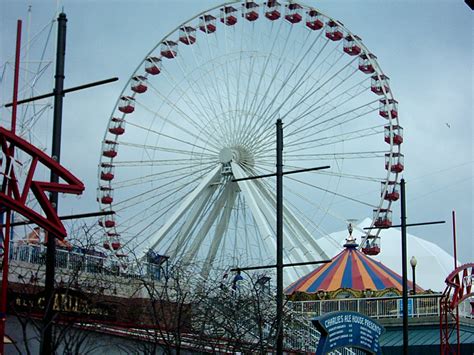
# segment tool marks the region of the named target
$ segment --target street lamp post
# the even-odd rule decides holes
[[[412,256],[410,260],[410,264],[412,268],[412,280],[413,284],[412,293],[414,295],[416,295],[416,289],[415,274],[415,270],[417,263],[417,258],[416,260],[415,256]]]

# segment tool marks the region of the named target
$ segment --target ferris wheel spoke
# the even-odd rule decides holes
[[[184,155],[188,157],[192,156],[194,152],[191,150],[185,150],[181,149],[171,148],[155,145],[150,145],[140,144],[129,142],[123,141],[119,143],[124,146],[127,146],[132,148],[144,150],[157,151],[177,154],[178,155]],[[200,153],[199,155],[209,160],[215,160],[215,154],[205,153]]]
[[[198,148],[204,151],[206,151],[212,154],[216,154],[217,150],[218,152],[218,147],[210,145],[213,149],[208,148],[204,145],[198,145],[195,143],[190,143],[190,142],[171,135],[160,132],[154,129],[148,128],[144,126],[140,125],[137,124],[133,122],[127,121],[127,124],[147,132],[148,133],[152,133],[158,136],[160,136],[174,141],[181,144],[184,144],[193,148]]]
[[[167,104],[172,109],[179,114],[198,132],[202,129],[202,126],[192,117],[177,106],[175,102],[172,101],[167,97],[161,94],[157,88],[150,84],[150,88],[155,92],[157,96],[163,99]],[[189,129],[188,129],[183,126],[178,124],[179,120],[175,119],[170,119],[159,114],[159,112],[150,108],[143,103],[139,102],[137,103],[139,104],[155,117],[159,117],[161,119],[165,122],[179,129],[183,132],[194,138],[206,143],[205,141],[202,141],[202,137],[194,133]],[[214,144],[218,145],[218,142],[214,142]]]
[[[267,69],[271,62],[271,55],[267,55],[263,67],[260,71],[260,76],[258,77],[258,81],[257,85],[255,89],[255,93],[259,93],[260,88],[263,83],[264,76],[266,75]],[[257,94],[254,94],[251,100],[246,107],[246,101],[244,101],[244,105],[242,107],[242,112],[255,112],[255,116],[258,117],[258,113],[253,109],[257,103]],[[237,139],[241,139],[247,134],[255,129],[255,124],[251,125],[247,125],[241,132],[241,134]],[[274,49],[278,42],[279,36],[281,32],[282,22],[280,22],[280,25],[276,36],[275,36],[270,49],[270,54]],[[278,72],[283,66],[283,56],[280,56],[276,65]],[[290,43],[289,38],[291,34],[291,30],[287,35],[284,41],[283,52],[286,47]],[[245,96],[246,98],[249,97],[250,89],[250,81],[254,75],[249,75],[249,84],[246,91]],[[262,101],[266,97],[270,88],[271,82],[263,96]],[[275,78],[276,74],[275,72],[273,78]]]
[[[205,112],[206,113],[200,115],[202,120],[206,120],[206,124],[213,124],[212,117],[218,117],[219,114],[213,102],[213,98],[218,100],[218,104],[223,112],[224,105],[222,103],[220,92],[216,82],[210,79],[210,82],[214,88],[214,93],[213,95],[209,92],[207,84],[205,80],[206,76],[209,76],[209,72],[203,72],[201,69],[205,63],[199,63],[194,52],[194,46],[191,46],[192,56],[198,69],[195,72],[199,70],[201,74],[198,80],[192,80],[189,78],[193,75],[193,70],[185,71],[186,62],[178,56],[178,63],[184,78],[188,83],[189,87],[191,87],[194,95],[202,95],[205,101],[198,100]],[[220,125],[220,121],[217,121],[219,125],[219,129],[222,131],[226,131],[228,127]],[[213,70],[227,65],[223,63],[215,66]],[[203,102],[206,102],[209,109],[204,106]],[[208,40],[208,36],[206,36],[206,40]]]
[[[241,114],[238,114],[238,112],[242,112],[242,108],[244,107],[249,95],[249,86],[252,78],[252,74],[254,69],[255,61],[256,57],[251,56],[251,66],[247,65],[247,62],[243,63],[243,55],[248,53],[244,45],[247,44],[249,39],[257,37],[257,40],[260,44],[262,41],[262,31],[258,31],[258,37],[254,35],[254,26],[252,26],[252,32],[249,36],[245,37],[245,30],[243,35],[241,35],[240,41],[239,60],[237,68],[236,89],[235,112],[233,116],[232,125],[232,132],[240,132],[243,122],[243,118]],[[243,94],[242,105],[240,99],[242,95],[241,92],[241,84],[242,80],[245,84],[245,75],[244,68],[248,68],[248,67],[252,68],[246,72],[248,79]],[[272,22],[270,32],[270,37],[273,32],[274,27]]]
[[[159,220],[165,216],[180,202],[177,201],[172,202],[172,203],[157,211],[158,213],[155,212],[153,218],[147,217],[146,219],[143,212],[148,212],[144,210],[141,214],[137,214],[134,218],[139,217],[141,218],[136,225],[132,225],[134,229],[138,227],[138,231],[134,234],[124,246],[127,246],[132,243],[132,241],[136,243],[135,248],[139,247],[146,243],[149,244],[147,239],[138,240],[133,238],[134,237],[140,236],[145,234],[149,235],[154,234],[157,230],[150,230],[150,228],[154,227]],[[128,232],[132,227],[132,226],[122,231],[124,233]],[[147,222],[143,227],[142,222]]]
[[[188,129],[185,128],[181,125],[179,125],[175,122],[179,122],[179,120],[172,120],[159,114],[158,111],[153,110],[144,103],[137,100],[137,104],[155,117],[159,118],[163,121],[179,129],[183,132],[194,138],[199,139],[199,136],[193,133]],[[185,120],[192,125],[194,124],[192,118],[183,111],[177,107],[174,103],[171,102],[170,105],[175,111],[182,115]],[[169,99],[159,94],[157,95],[166,101]],[[151,89],[157,91],[151,84],[150,86]]]
[[[227,111],[223,102],[222,93],[218,85],[219,81],[213,80],[209,80],[212,85],[213,91],[212,97],[217,99],[218,108],[215,108],[215,113],[214,118],[219,116],[218,110],[219,107],[222,114]],[[215,57],[212,45],[210,43],[209,36],[205,36],[206,40],[206,47],[210,58]],[[221,131],[226,132],[226,136],[228,137],[230,136],[229,129],[226,125],[221,124],[220,120],[217,120],[218,128]],[[215,72],[219,67],[219,70],[225,64],[214,67]],[[221,75],[215,75],[218,77]]]
[[[288,206],[283,206],[284,223],[285,235],[285,245],[288,245],[287,252],[287,259],[292,260],[294,256],[296,260],[302,260],[306,256],[314,255],[315,252],[321,259],[328,259],[327,255],[315,241],[313,237],[298,219]],[[257,180],[256,183],[261,196],[263,196],[269,205],[274,206],[276,205],[276,194],[270,191],[274,191],[274,189],[270,188],[268,183],[264,183]],[[293,248],[295,250],[290,254]],[[309,246],[312,250],[308,249]]]
[[[307,134],[311,131],[307,129],[319,126],[319,124],[310,127],[304,126],[298,128],[294,127],[292,132],[291,128],[297,122],[318,110],[328,105],[332,101],[338,98],[338,95],[325,103],[315,107],[309,106],[307,110],[301,113],[292,120],[285,124],[285,138],[287,139],[294,135],[303,131]],[[361,82],[356,84],[345,91],[340,95],[346,95],[349,97],[344,101],[332,106],[331,108],[322,114],[308,121],[309,122],[316,121],[331,112],[335,110],[340,106],[346,104],[361,94],[366,88],[361,85],[365,81],[365,79]],[[266,147],[267,143],[273,144],[274,134],[268,132],[263,136],[261,136],[261,142],[262,148]],[[345,114],[349,114],[362,108],[373,104],[378,101],[375,100],[368,103],[368,104],[351,109],[345,112]],[[362,87],[362,90],[358,90],[358,92],[351,94],[348,93],[358,87]],[[334,119],[344,116],[344,113],[333,118]],[[324,122],[324,123],[332,121],[330,119]],[[315,105],[321,100],[319,100],[313,104]],[[367,113],[373,112],[375,108],[373,110]],[[313,134],[320,132],[316,131]],[[288,142],[284,145],[287,146]],[[363,115],[357,116],[362,117]]]
[[[302,97],[300,101],[295,105],[286,113],[285,117],[291,117],[290,113],[294,112],[295,117],[288,121],[288,126],[295,125],[298,121],[319,110],[326,107],[330,107],[330,110],[336,110],[343,105],[346,105],[364,91],[366,89],[361,85],[356,83],[356,87],[362,88],[357,93],[352,95],[348,94],[348,90],[352,90],[354,87],[350,88],[339,94],[335,94],[335,89],[344,83],[353,75],[355,74],[357,70],[353,70],[348,76],[343,78],[338,83],[334,83],[333,89],[328,90],[319,97],[311,106],[307,104],[307,108],[296,113],[295,110],[301,107],[305,104],[306,106],[306,101],[312,98],[314,94],[319,94],[318,90],[308,93],[307,97]],[[329,100],[321,104],[319,103],[327,97],[329,97],[333,95]],[[346,99],[342,101],[345,95]]]
[[[303,181],[302,180],[290,177],[289,179],[293,180],[299,183],[304,185],[309,186],[323,192],[339,197],[355,202],[362,205],[368,206],[372,208],[376,208],[379,206],[374,206],[374,205],[364,201],[357,199],[354,198],[345,194],[341,194],[336,192],[329,189],[322,188],[313,184]]]
[[[196,91],[196,82],[187,77],[194,73],[186,73],[182,66],[179,56],[174,59],[178,61],[177,62],[183,76],[181,80],[180,80],[173,75],[172,71],[166,70],[163,73],[172,86],[172,90],[169,91],[173,93],[177,90],[181,96],[180,100],[186,104],[189,109],[193,112],[198,114],[202,119],[206,119],[213,114],[204,106],[204,101],[196,99],[201,96],[202,92]],[[182,87],[184,81],[189,85],[186,87],[192,91],[192,95],[196,97],[196,98],[191,98],[189,92]],[[188,116],[191,120],[190,123],[194,126],[199,129],[201,122],[195,122],[192,117]],[[172,106],[176,106],[172,101],[173,100],[168,99],[168,106],[170,101],[172,102]],[[195,72],[200,72],[202,76],[202,71],[199,69],[195,69]]]
[[[356,107],[322,120],[326,115],[334,110],[333,108],[321,114],[312,121],[316,122],[313,124],[298,128],[289,133],[290,136],[295,135],[302,132],[309,132],[315,128],[322,126],[324,128],[320,128],[316,131],[319,134],[333,128],[341,125],[346,124],[356,119],[361,118],[371,113],[375,112],[379,109],[373,105],[378,101],[374,100],[363,105]]]
[[[305,58],[309,53],[322,35],[322,31],[317,38],[313,41],[311,45],[298,62],[292,69],[282,82],[282,84],[273,98],[263,111],[269,119],[273,118],[282,108],[304,84],[312,74],[308,75],[309,68],[316,67],[311,74],[318,70],[322,70],[322,66],[317,66],[316,63],[320,56],[325,50],[328,44],[326,40],[311,61],[305,69],[301,71],[301,76],[296,81],[296,83],[283,101],[279,102],[277,108],[273,110],[273,112],[269,113],[271,109],[287,85],[298,70]],[[327,73],[326,74],[320,75],[320,78],[312,85],[314,85],[321,81]],[[327,56],[331,55],[335,49],[334,47]],[[327,72],[329,72],[331,68],[329,68]]]
[[[150,160],[118,161],[114,161],[114,167],[135,167],[142,166],[140,167],[153,166],[157,166],[178,165],[191,166],[192,162],[190,158],[184,159],[171,159],[160,159]],[[212,160],[209,160],[209,163],[212,163]]]
[[[272,227],[270,226],[266,217],[266,213],[268,216],[270,212],[264,213],[261,208],[266,206],[261,206],[257,201],[259,202],[258,195],[254,189],[253,184],[247,181],[240,181],[238,185],[245,196],[247,202],[260,232],[260,236],[264,242],[269,244],[269,246],[273,244],[272,237],[274,234]],[[232,169],[234,175],[237,179],[242,178],[248,176],[241,167],[234,163],[231,163]]]
[[[313,210],[318,210],[325,214],[329,215],[336,220],[343,223],[347,223],[347,218],[341,215],[330,208],[333,203],[325,203],[324,205],[320,203],[316,203],[317,200],[313,198],[312,199],[308,198],[308,194],[303,194],[298,191],[292,187],[288,187],[285,189],[286,193],[284,194],[292,194],[298,197],[298,199],[312,206]],[[322,229],[320,225],[314,223],[313,219],[307,219],[308,224],[312,225],[315,229],[319,230],[321,236],[327,236],[331,233]],[[305,213],[297,206],[290,202],[289,201],[289,206],[296,211],[297,216],[305,216]],[[367,205],[367,203],[350,197],[345,198],[345,200],[349,200],[358,204]],[[338,195],[331,194],[328,190],[328,192],[332,197],[336,197]],[[315,186],[310,186],[311,184],[306,185],[317,189],[319,188]],[[307,183],[299,181],[299,183],[306,184]],[[372,205],[368,204],[370,207],[374,207]],[[296,180],[291,178],[289,179]]]
[[[379,135],[384,132],[384,126],[376,126],[368,127],[363,129],[346,132],[342,134],[329,136],[325,136],[317,138],[305,140],[292,141],[285,144],[285,153],[291,153],[298,152],[324,146],[337,144],[338,143],[356,140],[359,139],[366,139],[374,135]]]
[[[284,55],[280,56],[277,64],[276,70],[273,70],[273,75],[267,88],[262,98],[256,107],[255,111],[257,116],[264,116],[265,114],[275,102],[292,77],[297,71],[303,62],[303,60],[310,50],[319,39],[319,35],[312,43],[309,49],[302,55],[297,64],[292,67],[290,71],[287,75],[282,81],[282,85],[277,89],[275,87],[276,93],[272,95],[272,98],[269,103],[265,106],[265,100],[270,91],[273,86],[280,71],[284,66]],[[254,125],[248,128],[255,132],[257,136],[262,133],[262,127],[258,128]],[[283,50],[286,49],[286,45],[289,41],[287,39]],[[317,60],[317,56],[313,60],[312,64]],[[262,70],[262,78],[264,73]],[[290,31],[288,37],[291,33]],[[303,50],[303,47],[300,48]],[[324,45],[322,50],[324,49]]]
[[[146,235],[155,235],[158,231],[158,229],[150,230],[149,231],[150,227],[156,226],[156,222],[160,219],[178,206],[180,202],[179,200],[173,200],[168,204],[159,209],[154,211],[153,213],[155,217],[152,218],[150,223],[150,216],[148,216],[149,209],[142,211],[135,216],[135,218],[139,216],[143,218],[138,222],[140,225],[140,229],[136,235],[144,235],[146,230]],[[211,189],[207,189],[206,193],[211,193],[211,195],[216,188],[211,186]],[[141,241],[140,240],[139,245],[141,245],[149,240],[145,239]],[[141,222],[146,222],[147,224],[145,226],[141,227]],[[129,228],[124,230],[124,232],[127,232]],[[156,203],[151,206],[152,208]]]
[[[284,53],[286,50],[286,44],[291,42],[287,38],[283,39],[285,46],[283,46],[279,61],[276,65],[276,70],[273,70],[273,75],[268,86],[267,87],[261,100],[256,106],[255,112],[259,115],[263,115],[262,110],[267,96],[272,88],[277,89],[273,84],[276,82],[281,70],[285,63],[285,60],[291,62],[291,70],[283,80],[281,80],[281,86],[271,100],[270,107],[280,94],[284,87],[290,83],[290,79],[293,77],[294,73],[296,73],[306,57],[313,48],[318,41],[321,37],[321,33],[312,41],[310,45],[306,50],[304,44],[310,41],[309,40],[310,32],[307,32],[305,39],[301,42],[297,42],[302,44],[298,49],[298,51],[289,49],[289,53],[296,53],[295,57],[300,58],[295,66],[290,59],[286,57]],[[290,36],[293,28],[292,25],[288,34],[288,38]],[[317,60],[315,57],[313,60]]]
[[[384,157],[387,152],[385,151],[362,151],[358,152],[344,152],[324,153],[306,154],[290,155],[285,156],[289,159],[310,160],[336,160],[359,159],[364,159],[377,158]]]
[[[307,172],[305,173],[307,174],[324,175],[337,177],[346,179],[350,179],[364,181],[379,183],[385,179],[385,177],[378,177],[358,175],[354,174],[350,174],[339,172],[330,171],[324,170],[319,170],[321,171]],[[286,169],[291,170],[296,170],[302,167],[299,166],[289,164],[285,164]]]
[[[349,69],[355,60],[354,59],[348,63],[333,74],[320,85],[314,89],[308,92],[294,105],[289,110],[285,112],[284,117],[290,116],[291,113],[297,108],[308,100],[312,98],[316,94],[320,92],[324,87],[330,83],[336,78],[345,70]],[[350,76],[345,77],[341,80],[339,82],[336,87],[342,84],[352,75],[357,71],[355,70],[348,75]],[[278,109],[272,113],[271,117],[282,108],[284,103],[282,103]],[[322,79],[329,73],[329,69],[321,78]],[[289,94],[287,100],[294,94],[294,92]],[[325,94],[321,97],[323,98],[325,97],[330,94]],[[338,60],[342,58],[343,54],[341,54]],[[319,79],[317,83],[319,83]]]
[[[294,127],[300,120],[317,111],[329,106],[333,111],[342,105],[348,105],[350,101],[351,101],[358,97],[369,89],[370,85],[363,85],[368,79],[363,79],[347,89],[341,93],[332,97],[328,100],[322,103],[319,102],[324,98],[322,97],[311,105],[307,105],[307,109],[304,111],[297,114],[291,121],[286,124],[287,127]],[[344,97],[348,97],[343,101],[341,101],[334,103],[333,102]],[[327,92],[324,97],[329,96]]]
[[[171,179],[181,178],[189,176],[192,174],[201,174],[209,170],[209,165],[203,167],[201,164],[196,164],[190,167],[188,166],[177,168],[176,167],[172,169],[138,177],[136,177],[124,180],[116,180],[113,185],[114,189],[118,189],[126,187],[129,187],[150,182],[161,181],[165,181]],[[194,169],[189,175],[184,173],[188,172],[190,168],[200,168],[198,169]]]
[[[173,181],[160,185],[162,186],[152,188],[137,194],[131,197],[122,200],[114,205],[116,211],[119,211],[129,207],[136,203],[143,203],[145,200],[144,196],[148,196],[146,199],[147,201],[160,199],[164,200],[168,197],[173,196],[174,193],[176,193],[184,188],[188,188],[191,183],[194,183],[201,179],[205,174],[200,175],[202,176],[193,176],[194,174],[190,174],[187,176],[183,176],[181,180],[182,182],[178,185]],[[170,186],[169,190],[163,190],[164,188]],[[185,179],[192,176],[193,178],[191,180]],[[160,194],[155,192],[160,191]]]
[[[155,194],[151,194],[155,191],[146,191],[114,205],[114,210],[118,213],[135,207],[141,205],[150,204],[149,207],[154,206],[155,204],[165,200],[173,196],[173,194],[177,193],[186,188],[186,185],[182,185],[177,188],[175,187],[171,187],[166,190],[161,191],[161,195]],[[144,210],[140,212],[147,215],[152,212],[149,208]]]

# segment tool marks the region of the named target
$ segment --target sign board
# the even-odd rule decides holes
[[[372,354],[382,354],[379,342],[379,338],[385,329],[372,319],[362,314],[355,312],[332,312],[316,318],[311,321],[322,335],[317,346],[316,355],[326,354],[342,347],[351,347],[361,349]]]
[[[409,316],[413,316],[413,301],[415,301],[411,298],[409,298],[408,301],[408,314]],[[399,315],[402,316],[403,314],[403,300],[399,298],[398,303]]]

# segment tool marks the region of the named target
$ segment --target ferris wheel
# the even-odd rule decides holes
[[[104,137],[99,168],[98,200],[102,210],[113,210],[116,214],[98,221],[104,228],[104,248],[121,255],[136,249],[150,250],[175,260],[199,266],[204,278],[216,267],[259,265],[275,261],[275,178],[234,181],[242,178],[274,173],[276,163],[275,121],[282,118],[284,129],[284,171],[330,165],[331,169],[284,176],[284,263],[325,259],[329,257],[318,242],[318,238],[346,225],[347,218],[361,218],[373,213],[373,226],[391,225],[391,203],[399,198],[397,178],[404,167],[400,147],[403,140],[403,131],[399,124],[397,102],[391,93],[388,76],[383,73],[374,54],[365,47],[360,37],[352,33],[340,22],[313,8],[294,2],[263,2],[243,1],[222,5],[203,12],[178,26],[157,43],[137,66],[115,104]],[[363,234],[361,245],[364,252],[374,255],[381,251],[378,234]],[[290,278],[310,270],[303,267],[285,271]]]

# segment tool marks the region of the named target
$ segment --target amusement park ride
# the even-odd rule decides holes
[[[104,136],[98,174],[98,201],[102,210],[121,213],[100,219],[99,224],[104,228],[103,247],[112,252],[151,248],[162,254],[193,264],[198,260],[204,260],[203,270],[237,256],[248,255],[247,264],[256,264],[262,257],[270,259],[273,246],[270,236],[275,234],[275,189],[266,183],[251,183],[234,180],[268,173],[274,160],[270,148],[274,143],[272,124],[281,116],[288,131],[285,165],[292,170],[308,168],[311,161],[330,162],[335,168],[329,172],[316,172],[319,184],[308,178],[288,179],[285,214],[286,264],[308,259],[304,255],[317,255],[321,259],[328,259],[323,250],[318,246],[313,234],[331,228],[332,218],[344,223],[348,219],[330,207],[334,200],[372,207],[374,227],[389,227],[392,223],[391,204],[400,198],[398,176],[405,169],[402,155],[403,129],[399,124],[398,104],[391,91],[389,77],[383,73],[374,54],[366,48],[360,37],[352,33],[340,22],[314,9],[295,2],[265,1],[237,1],[204,12],[181,24],[159,41],[142,60],[119,96]],[[378,255],[381,249],[379,233],[374,229],[363,237],[360,248],[368,255]],[[370,201],[362,201],[357,192],[368,188],[374,182],[382,192]],[[301,184],[314,188],[316,198],[301,198]],[[368,159],[382,160],[378,168],[366,166]],[[300,39],[308,37],[307,44],[302,44]]]

